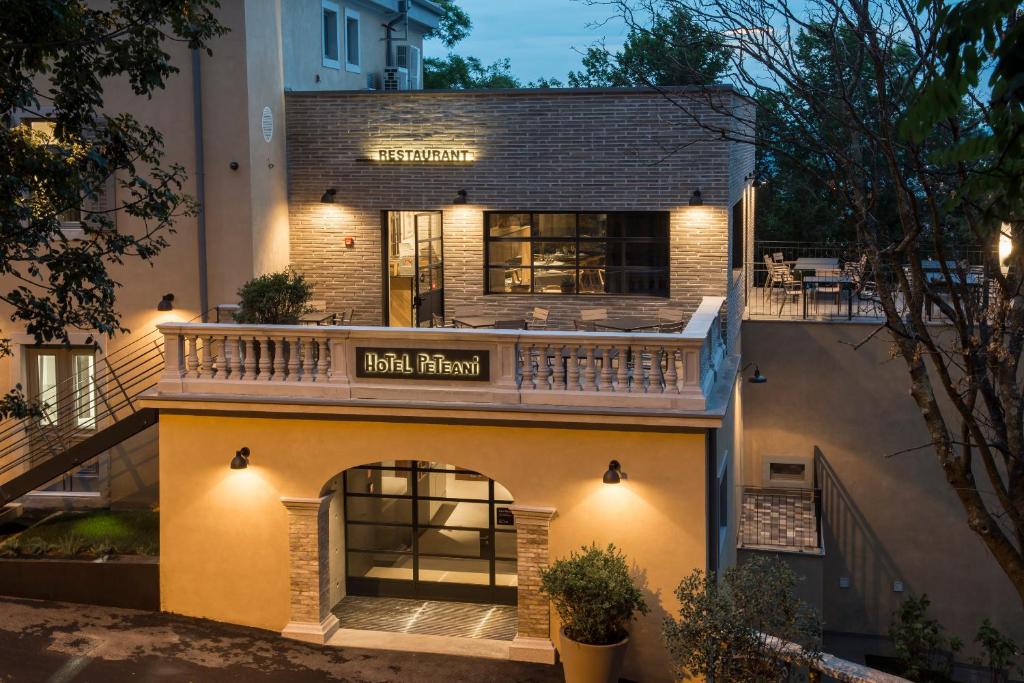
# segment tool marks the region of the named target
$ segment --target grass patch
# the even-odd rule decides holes
[[[159,555],[159,513],[155,511],[120,511],[100,510],[80,512],[65,512],[50,518],[6,540],[0,547],[0,555],[13,556],[96,556],[118,554]]]

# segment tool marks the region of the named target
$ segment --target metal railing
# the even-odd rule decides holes
[[[778,488],[744,487],[739,535],[739,546],[746,548],[774,549],[792,552],[819,552],[822,548],[821,521],[821,491],[816,488]]]

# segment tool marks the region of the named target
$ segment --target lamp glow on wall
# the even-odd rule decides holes
[[[1008,260],[1013,251],[1013,245],[1011,231],[1011,226],[1006,223],[1002,223],[1000,230],[998,248],[998,253],[1000,268],[1004,275],[1008,274],[1009,267]]]

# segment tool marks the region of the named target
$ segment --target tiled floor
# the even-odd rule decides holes
[[[383,631],[512,641],[515,635],[517,622],[516,606],[417,600],[408,599],[347,596],[332,610],[343,628],[348,629]]]
[[[818,551],[817,519],[812,491],[794,491],[763,489],[749,489],[744,492],[740,530],[740,546],[778,547],[792,550],[807,551]]]

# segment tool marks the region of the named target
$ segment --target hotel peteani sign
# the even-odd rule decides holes
[[[489,381],[489,352],[485,350],[445,349],[408,349],[356,347],[356,377],[363,378],[457,381]]]
[[[376,150],[371,159],[378,162],[389,163],[435,163],[458,164],[471,162],[475,160],[474,152],[466,149],[450,148],[383,148]]]

